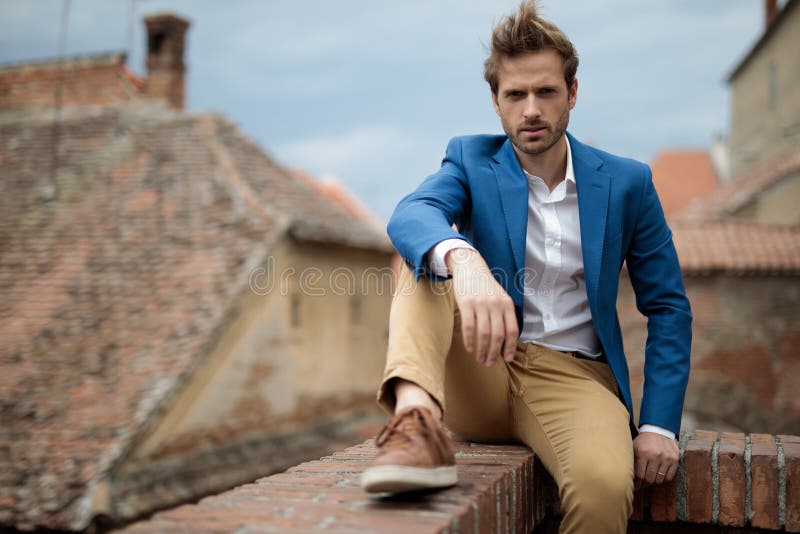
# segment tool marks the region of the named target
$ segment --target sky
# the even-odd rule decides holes
[[[382,219],[387,220],[398,200],[439,167],[448,140],[455,135],[502,132],[482,72],[493,25],[517,7],[518,0],[302,0],[0,0],[0,63],[57,57],[63,6],[68,5],[64,55],[127,51],[130,68],[144,76],[145,33],[141,17],[166,10],[190,19],[187,47],[187,109],[192,112],[218,112],[234,122],[272,157],[288,168],[301,167],[320,178],[335,176]],[[541,14],[557,24],[574,42],[580,56],[578,99],[568,129],[580,139],[608,151],[648,162],[662,149],[709,147],[715,135],[725,135],[728,129],[729,101],[725,79],[763,31],[762,0],[541,0]]]

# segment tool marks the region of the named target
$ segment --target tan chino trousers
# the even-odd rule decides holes
[[[402,270],[391,308],[387,362],[383,380],[378,392],[378,402],[391,413],[395,403],[392,379],[400,378],[416,383],[428,392],[442,407],[445,425],[464,439],[480,442],[523,442],[535,452],[558,484],[563,516],[560,533],[624,533],[632,509],[634,465],[628,412],[617,396],[618,388],[607,363],[586,360],[533,344],[518,343],[514,360],[509,364],[500,359],[491,369],[478,364],[473,354],[466,352],[461,337],[461,328],[450,281],[433,282],[421,277],[418,283],[407,269]]]

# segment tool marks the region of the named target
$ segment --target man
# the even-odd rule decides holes
[[[400,202],[388,225],[389,234],[409,269],[403,272],[392,304],[386,373],[378,394],[378,402],[395,414],[376,439],[380,453],[361,479],[366,491],[378,492],[443,487],[457,483],[451,440],[442,430],[440,420],[463,438],[476,441],[521,441],[532,448],[558,483],[563,513],[562,532],[624,532],[631,512],[634,485],[670,482],[677,471],[680,421],[689,367],[691,315],[674,246],[646,165],[587,147],[566,132],[570,111],[576,103],[578,58],[572,44],[556,26],[538,17],[533,0],[496,25],[484,73],[506,136],[469,136],[450,140],[441,169]],[[644,389],[638,429],[634,426],[628,372],[616,310],[619,273],[625,260],[640,311],[648,317]]]

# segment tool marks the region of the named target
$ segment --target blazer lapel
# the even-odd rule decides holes
[[[578,201],[581,239],[585,276],[590,304],[595,304],[600,276],[610,192],[610,176],[600,170],[604,162],[568,133],[575,175]]]
[[[505,221],[513,253],[516,273],[521,272],[525,265],[525,254],[527,223],[528,199],[528,184],[510,141],[508,138],[494,155],[490,164],[493,170],[498,184]]]

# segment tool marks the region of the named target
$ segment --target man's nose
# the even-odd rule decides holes
[[[531,120],[539,118],[541,114],[541,111],[536,98],[535,95],[529,95],[526,100],[525,105],[523,112],[523,116],[525,120]]]

